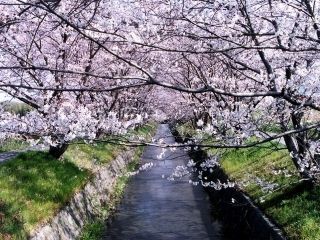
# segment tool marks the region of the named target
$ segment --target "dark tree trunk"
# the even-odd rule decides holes
[[[49,150],[49,154],[54,157],[54,158],[59,159],[67,149],[68,148],[68,144],[64,143],[65,144],[61,144],[56,146],[50,146]]]
[[[284,136],[285,143],[288,150],[291,154],[291,157],[294,164],[300,173],[301,177],[308,179],[312,179],[311,167],[312,165],[312,159],[308,151],[308,144],[306,132],[302,132],[292,135]],[[291,116],[291,120],[293,124],[293,128],[297,130],[301,129],[302,127],[301,123],[303,114],[300,112],[296,112],[298,113],[293,113]],[[303,167],[303,171],[301,171],[302,166]],[[303,164],[304,166],[301,165]]]

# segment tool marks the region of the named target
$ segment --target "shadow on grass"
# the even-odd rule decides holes
[[[14,234],[17,239],[26,239],[27,237],[24,231],[23,230],[23,224],[21,218],[18,214],[14,214],[11,212],[12,206],[13,205],[8,205],[3,202],[0,202],[0,239],[5,239],[3,240],[9,239],[13,239],[10,237]]]
[[[280,190],[278,194],[274,194],[271,198],[262,203],[261,206],[264,209],[270,208],[279,204],[283,201],[297,197],[304,193],[312,193],[313,189],[314,186],[312,182],[307,180],[305,181],[301,181],[295,184],[293,184],[284,189]]]
[[[307,240],[316,239],[320,239],[320,231],[319,227],[320,221],[320,207],[319,203],[320,199],[320,186],[316,185],[313,187],[308,186],[303,189],[303,185],[300,185],[298,190],[296,190],[295,194],[284,194],[281,198],[277,199],[278,201],[273,200],[267,204],[266,209],[267,214],[272,216],[285,230],[291,239],[302,239]]]

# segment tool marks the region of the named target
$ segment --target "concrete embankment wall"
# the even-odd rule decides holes
[[[84,225],[96,216],[100,215],[106,205],[110,199],[117,179],[126,169],[127,164],[131,162],[134,158],[135,150],[131,149],[120,153],[108,166],[101,166],[95,170],[93,179],[89,182],[86,185],[82,190],[74,195],[74,196],[65,207],[61,209],[51,221],[39,227],[34,231],[31,234],[29,239],[34,240],[71,240],[75,239],[79,236]]]

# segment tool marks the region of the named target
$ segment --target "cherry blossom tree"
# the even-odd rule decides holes
[[[94,0],[90,1],[50,0],[27,1],[25,0],[0,1],[1,10],[7,14],[0,18],[1,83],[0,88],[35,108],[44,120],[50,110],[54,117],[44,122],[54,122],[62,114],[57,114],[66,104],[75,108],[73,118],[84,115],[90,118],[83,122],[81,129],[88,129],[87,122],[93,119],[100,123],[109,118],[132,120],[140,112],[161,113],[162,119],[169,115],[177,119],[182,117],[175,109],[186,112],[203,131],[219,140],[218,144],[210,147],[248,147],[283,137],[294,162],[303,177],[312,178],[317,167],[312,154],[318,143],[310,140],[308,130],[319,128],[319,123],[308,124],[308,113],[319,111],[319,43],[320,39],[319,20],[320,3],[315,0],[258,0],[237,0],[225,1],[193,0],[171,1],[145,0],[119,1]],[[275,136],[269,136],[254,143],[247,144],[245,139],[258,135],[261,139],[263,127],[271,122],[277,124],[282,131]],[[168,109],[159,95],[166,96]],[[116,114],[109,109],[117,106]],[[158,90],[159,86],[172,91]],[[178,98],[173,90],[181,94]],[[93,138],[101,134],[91,134]],[[68,132],[61,135],[67,136]]]
[[[174,68],[167,72],[171,79],[171,83],[160,83],[160,85],[189,93],[194,96],[194,102],[198,102],[201,121],[199,125],[206,124],[210,119],[212,134],[223,139],[226,146],[244,146],[242,140],[257,134],[261,127],[271,120],[280,126],[286,145],[292,157],[294,163],[304,177],[310,177],[316,166],[310,151],[317,144],[311,142],[307,135],[306,128],[319,127],[318,123],[308,126],[306,120],[307,114],[311,111],[319,111],[319,62],[318,58],[319,48],[319,29],[318,25],[319,11],[319,3],[315,1],[252,1],[240,0],[238,1],[172,1],[166,2],[152,1],[145,5],[148,10],[151,19],[156,17],[162,33],[155,35],[154,40],[146,43],[144,47],[160,52],[169,59],[167,67],[174,64]],[[271,137],[262,141],[275,139]]]
[[[108,14],[110,4],[94,1],[63,1],[37,1],[33,2],[13,1],[4,1],[0,3],[1,11],[5,13],[0,20],[1,32],[0,47],[1,89],[35,109],[24,117],[8,116],[2,123],[2,132],[15,133],[41,138],[51,145],[50,152],[58,158],[66,149],[67,143],[77,138],[83,138],[89,140],[95,139],[106,133],[121,133],[131,125],[140,124],[144,118],[139,114],[143,111],[147,113],[143,107],[144,103],[141,99],[145,93],[133,88],[145,84],[129,75],[132,71],[129,64],[113,56],[108,51],[108,47],[120,52],[123,47],[121,42],[115,44],[117,36],[117,31],[123,22],[114,22],[115,18],[111,18]],[[96,28],[101,24],[108,28],[108,32],[104,31],[102,36]],[[76,28],[70,27],[69,20],[75,23]],[[79,32],[83,27],[87,33],[83,35]],[[127,52],[126,57],[130,58],[134,53]],[[104,18],[97,21],[96,14]],[[126,92],[119,90],[133,87]]]

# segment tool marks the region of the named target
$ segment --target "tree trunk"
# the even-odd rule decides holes
[[[68,144],[64,143],[56,146],[50,146],[49,150],[49,154],[54,157],[54,158],[59,159],[67,149],[68,148]]]
[[[311,170],[312,164],[312,159],[309,153],[308,148],[309,148],[307,138],[306,132],[303,132],[292,135],[284,136],[285,143],[288,150],[291,154],[291,157],[294,164],[303,178],[311,179],[313,178]],[[291,120],[293,124],[293,128],[297,130],[301,129],[302,127],[301,123],[303,114],[301,112],[291,113]]]
[[[284,136],[284,141],[285,139],[286,146],[291,156],[291,158],[295,166],[299,172],[301,177],[304,178],[308,179],[312,179],[312,176],[310,172],[310,168],[303,168],[303,171],[301,171],[302,166],[300,164],[307,160],[303,158],[299,153],[299,149],[297,141],[295,137],[291,136]]]

